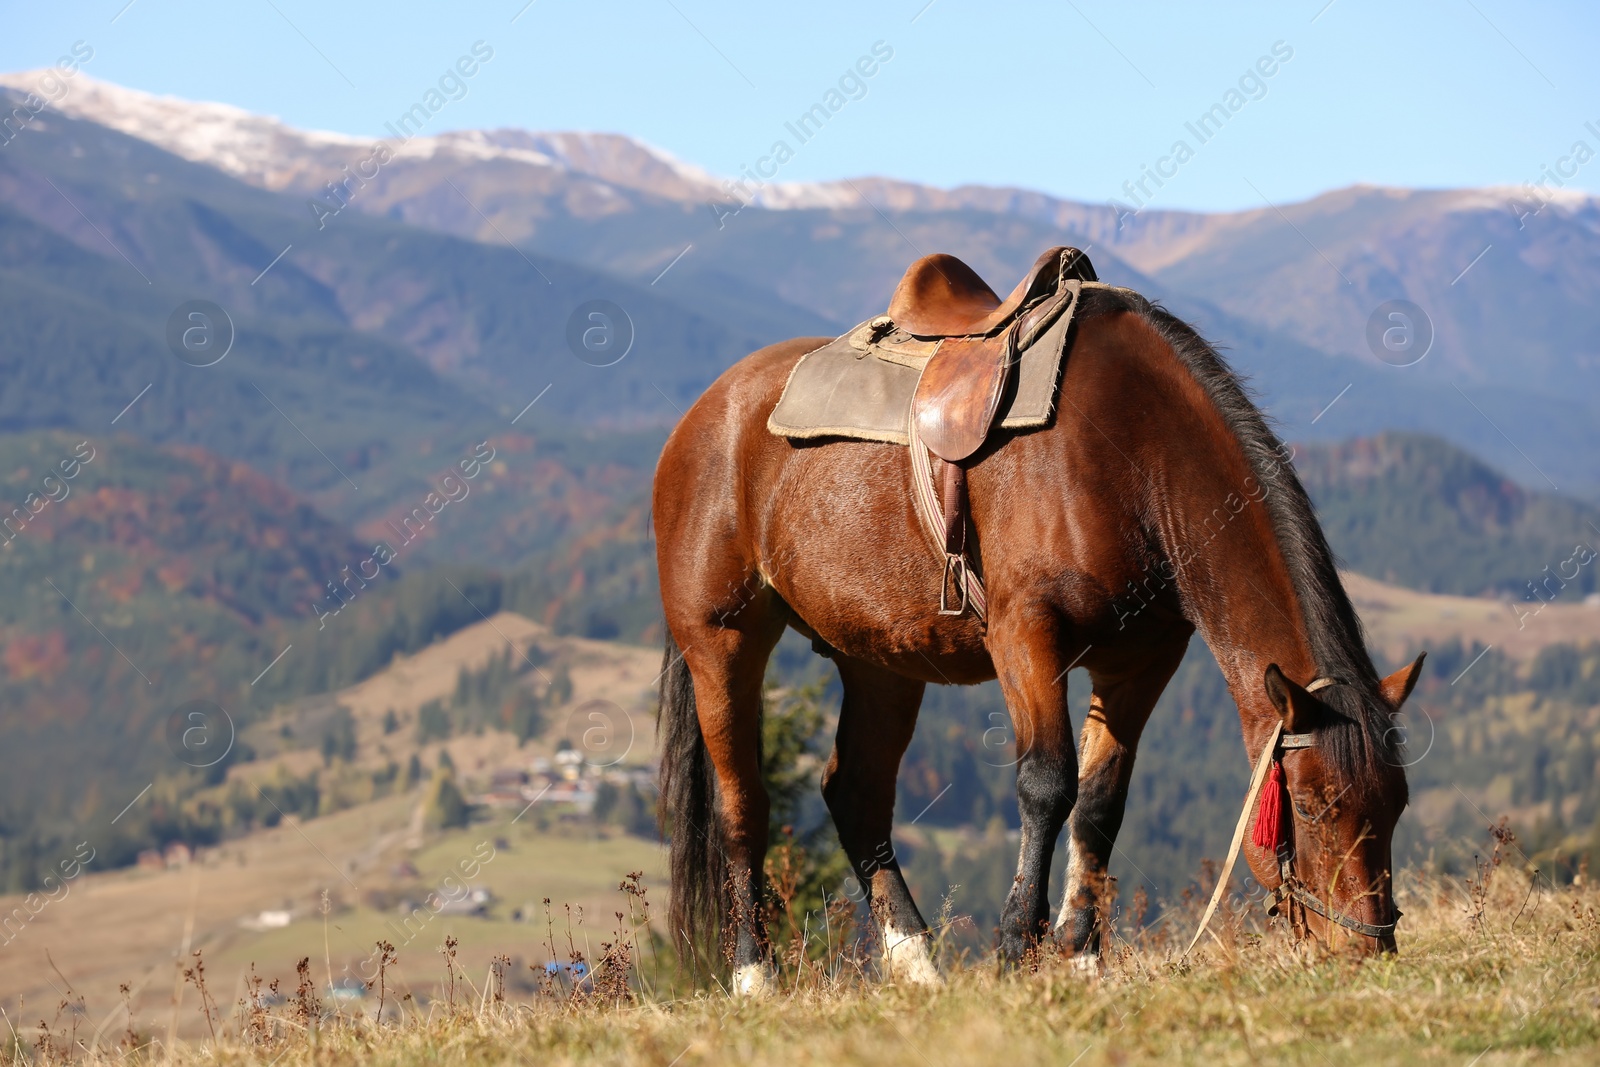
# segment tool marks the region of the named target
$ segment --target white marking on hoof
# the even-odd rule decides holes
[[[927,932],[907,933],[901,932],[891,925],[885,924],[882,931],[885,967],[890,979],[928,987],[941,986],[943,981],[932,961],[929,947],[930,936]]]
[[[736,969],[733,976],[733,984],[735,995],[756,999],[766,999],[776,992],[776,975],[768,965],[760,963],[742,965]]]

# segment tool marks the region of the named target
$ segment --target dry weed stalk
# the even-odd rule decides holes
[[[629,982],[629,973],[633,967],[632,943],[625,929],[625,914],[620,911],[615,913],[618,925],[614,940],[601,943],[601,954],[589,976],[588,989],[584,995],[601,1004],[615,1007],[632,1002],[633,998]]]
[[[497,1016],[501,1014],[506,1003],[505,988],[505,974],[511,963],[510,956],[502,954],[496,954],[491,959],[490,972],[491,976],[490,995],[490,1002]]]
[[[256,965],[252,960],[246,984],[246,995],[238,1002],[243,1018],[240,1032],[247,1044],[259,1047],[269,1046],[275,1037],[267,996],[263,991],[263,979],[256,973]],[[275,978],[267,987],[267,991],[276,1001],[280,982]]]
[[[659,958],[652,929],[647,887],[643,883],[643,871],[631,871],[619,884],[619,891],[623,892],[628,901],[629,919],[635,932],[635,951],[639,953],[637,941],[638,933],[642,931],[651,949],[652,965],[652,986],[659,987]]]
[[[204,973],[205,967],[201,950],[195,950],[192,954],[195,960],[194,966],[183,970],[183,978],[197,987],[201,1000],[201,1010],[207,1021],[213,1043],[217,1038],[215,1023],[216,1008],[206,985]]]
[[[295,965],[298,981],[295,995],[292,1004],[293,1018],[309,1032],[321,1020],[323,1009],[314,981],[310,975],[309,957],[304,957]]]
[[[381,1025],[387,990],[386,980],[388,967],[399,962],[393,944],[385,940],[379,940],[374,944],[378,954],[378,975],[375,981],[379,991],[379,1001],[374,1020],[374,1025]],[[367,989],[371,988],[374,982],[367,982]]]
[[[323,925],[327,989],[331,992],[334,988],[334,981],[331,963],[331,952],[329,930],[331,910],[330,891],[326,888],[322,888],[320,895],[319,909],[323,919]],[[336,1002],[335,1009],[337,1019],[338,1007]]]
[[[119,993],[122,999],[126,1016],[125,1032],[118,1043],[126,1055],[130,1055],[140,1047],[141,1043],[138,1036],[135,1023],[131,988],[128,983],[119,983]]]
[[[456,966],[458,939],[453,936],[447,935],[440,950],[441,954],[444,958],[447,970],[446,994],[447,998],[447,1012],[452,1019],[456,1016],[457,971]]]
[[[1507,817],[1502,817],[1499,822],[1487,828],[1492,842],[1489,856],[1485,858],[1474,854],[1474,875],[1465,879],[1468,897],[1467,916],[1470,926],[1481,933],[1492,881],[1503,862],[1505,847],[1514,846],[1516,837],[1509,827]]]
[[[61,1023],[62,1014],[70,1009],[71,1003],[63,998],[58,1004],[54,1021],[48,1022],[41,1017],[38,1027],[39,1032],[33,1046],[43,1067],[52,1067],[69,1063],[71,1059],[75,1041],[76,1017],[72,1016],[73,1036],[69,1036],[66,1026],[62,1025],[58,1041],[55,1026]]]

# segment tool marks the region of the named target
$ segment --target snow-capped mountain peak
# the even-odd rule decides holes
[[[473,162],[497,161],[564,171],[668,198],[696,199],[718,195],[722,186],[712,175],[632,138],[614,134],[571,132],[545,133],[514,129],[451,131],[430,135],[386,123],[386,134],[377,137],[298,129],[273,116],[260,115],[228,104],[192,101],[118,86],[80,73],[57,82],[66,88],[49,101],[50,109],[120,131],[194,162],[212,166],[252,184],[276,190],[303,183],[313,176],[307,172],[308,160],[323,180],[338,178],[340,161],[353,166],[383,143],[396,158],[419,160],[455,156]],[[0,74],[0,85],[21,94],[37,93],[49,70]]]

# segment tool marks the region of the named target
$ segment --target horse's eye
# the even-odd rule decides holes
[[[1299,802],[1291,797],[1291,803],[1296,813],[1303,819],[1310,822],[1313,818],[1310,812],[1305,809]]]

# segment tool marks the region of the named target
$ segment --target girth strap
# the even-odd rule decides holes
[[[937,489],[933,478],[931,454],[918,434],[916,421],[911,419],[909,425],[913,504],[924,525],[943,555],[943,569],[941,574],[939,614],[960,616],[969,606],[981,621],[987,618],[987,600],[981,579],[973,569],[967,550],[967,534],[969,522],[966,470],[958,464],[945,463]]]

